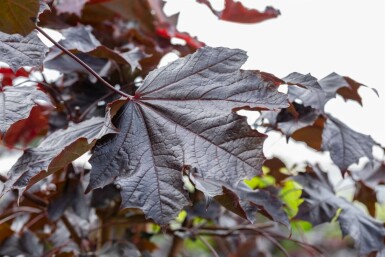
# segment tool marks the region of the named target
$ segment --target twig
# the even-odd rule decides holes
[[[200,236],[198,236],[198,238],[202,243],[206,245],[206,246],[211,252],[214,257],[219,257],[219,255],[216,251],[211,245],[204,237]]]
[[[174,234],[171,246],[169,252],[168,257],[177,257],[179,253],[183,246],[183,239],[175,235]]]
[[[61,45],[55,41],[43,30],[40,27],[36,26],[36,30],[40,32],[43,35],[57,47],[77,62],[100,81],[107,87],[124,97],[130,98],[133,97],[117,89],[105,80],[90,67],[75,55]]]
[[[72,238],[78,245],[80,248],[82,245],[82,241],[80,237],[76,231],[73,226],[65,215],[64,214],[61,218],[62,221],[65,226],[69,232]]]
[[[26,224],[24,226],[22,230],[22,231],[26,231],[24,230],[28,229],[35,224],[47,214],[44,213],[40,213],[40,214],[36,216],[36,217],[32,219]]]

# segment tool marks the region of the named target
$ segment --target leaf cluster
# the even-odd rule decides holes
[[[370,136],[359,133],[325,111],[325,103],[338,96],[362,104],[358,89],[364,85],[348,77],[333,73],[322,79],[294,72],[283,78],[262,71],[241,69],[248,57],[243,50],[209,46],[177,28],[178,15],[168,16],[163,12],[164,2],[159,0],[21,1],[0,2],[0,57],[9,67],[0,67],[0,139],[4,147],[22,149],[23,153],[5,176],[1,174],[0,225],[0,256],[150,256],[158,254],[165,256],[193,255],[234,256],[324,256],[351,245],[350,240],[338,240],[338,245],[325,249],[324,242],[307,243],[300,237],[309,222],[311,226],[338,222],[342,236],[353,239],[357,255],[363,256],[382,256],[385,251],[385,228],[379,217],[376,191],[385,181],[385,162],[374,157],[373,148],[379,146]],[[306,164],[306,168],[288,167],[278,158],[266,160],[262,152],[267,131],[280,131],[288,140],[301,141],[320,153],[327,152],[344,177],[352,180],[355,188],[354,199],[363,204],[367,212],[351,201],[338,195],[326,172],[317,165]],[[209,0],[197,0],[221,20],[242,23],[258,23],[280,15],[278,10],[268,6],[263,12],[245,7],[240,2],[226,0],[222,11],[214,10]],[[239,110],[259,111],[260,116],[252,128],[245,118],[237,114]],[[177,53],[180,59],[158,68],[161,59],[169,53]],[[56,43],[42,28],[52,29],[61,33],[62,38]],[[60,77],[54,80],[47,78],[44,68],[60,71]],[[74,162],[88,153],[91,168]],[[366,166],[357,172],[352,167],[364,157],[368,160]],[[54,44],[49,48],[40,40],[44,36]],[[172,38],[182,39],[186,44],[174,44]],[[286,94],[279,91],[285,85],[289,88]]]

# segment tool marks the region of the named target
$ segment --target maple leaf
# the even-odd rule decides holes
[[[356,189],[353,200],[355,200],[359,201],[364,204],[367,208],[370,215],[374,217],[375,217],[376,210],[375,205],[377,201],[377,196],[376,191],[372,189],[373,188],[367,186],[361,181],[357,182],[356,183]]]
[[[60,41],[59,43],[69,50],[74,53],[85,53],[93,57],[112,60],[119,64],[129,64],[132,70],[133,72],[136,68],[141,69],[139,62],[142,59],[148,56],[138,48],[135,48],[125,52],[120,52],[111,49],[101,44],[91,32],[92,28],[89,26],[78,26],[76,27],[72,27],[61,31],[63,35],[66,39]],[[59,49],[54,47],[47,56],[45,60],[45,67],[53,67],[61,70],[62,67],[60,58],[68,58],[68,56]],[[71,67],[74,67],[75,63],[71,62]]]
[[[0,25],[0,31],[9,34],[19,34],[25,36],[29,34],[33,31],[35,27],[34,22],[30,19],[38,16],[39,9],[40,7],[39,0],[4,0],[0,2],[0,18],[1,16]]]
[[[25,119],[19,121],[15,123],[9,128],[3,141],[8,147],[12,147],[19,143],[22,146],[26,146],[39,136],[44,136],[47,132],[49,130],[48,117],[49,110],[53,108],[50,106],[45,106],[37,105],[31,109],[29,116]]]
[[[329,116],[324,127],[322,135],[322,149],[325,151],[329,151],[331,158],[335,164],[339,167],[342,172],[345,172],[351,164],[358,163],[359,159],[365,156],[372,161],[373,159],[372,149],[375,144],[374,140],[370,136],[357,132],[353,130],[343,123],[337,119]]]
[[[350,100],[348,99],[358,102],[362,106],[362,99],[358,93],[358,89],[362,86],[367,87],[364,85],[354,80],[349,77],[343,76],[333,72],[321,80],[320,79],[320,83],[324,91],[327,92],[328,97],[331,98],[335,97],[337,94],[343,97],[345,101]],[[374,89],[371,89],[377,94],[378,96],[378,92]]]
[[[325,117],[321,116],[319,116],[314,122],[313,124],[299,129],[294,132],[291,136],[292,139],[306,143],[308,146],[316,150],[321,150],[322,145],[323,141],[322,135],[324,126],[326,119]]]
[[[317,81],[317,79],[309,74],[305,75],[295,72],[282,79],[282,81],[290,85],[296,85],[300,87],[289,87],[288,92],[289,98],[292,102],[299,98],[305,106],[310,106],[318,110],[323,111],[325,105],[330,99],[335,98],[337,94],[342,96],[346,100],[350,99],[357,102],[362,105],[361,98],[358,93],[358,89],[363,85],[348,77],[344,77],[334,72],[322,79]],[[373,89],[372,90],[378,95],[377,90]]]
[[[89,211],[89,206],[85,199],[84,190],[81,184],[79,179],[69,179],[61,183],[60,183],[55,195],[49,205],[47,211],[49,219],[53,221],[57,221],[64,213],[69,206],[71,206],[74,212],[79,216],[85,219],[89,218],[88,217]],[[72,165],[69,166],[73,169]]]
[[[308,106],[306,107],[300,104],[293,102],[291,107],[282,109],[280,112],[268,111],[263,111],[261,115],[256,122],[257,126],[263,119],[267,119],[269,122],[268,126],[280,130],[287,136],[287,140],[295,131],[297,131],[302,128],[312,125],[317,119],[321,113],[321,112]]]
[[[310,106],[318,110],[323,111],[326,103],[329,99],[328,99],[326,94],[323,90],[320,83],[317,80],[317,79],[309,74],[304,75],[296,72],[294,72],[282,79],[286,84],[299,86],[300,87],[293,86],[289,87],[288,90],[289,99],[292,103],[297,99],[301,100],[304,106]]]
[[[244,23],[258,23],[264,21],[268,19],[275,18],[280,15],[279,11],[269,6],[262,12],[258,11],[258,10],[246,8],[241,2],[237,2],[233,0],[225,0],[225,8],[221,11],[216,11],[212,6],[209,0],[197,0],[198,3],[202,3],[209,7],[213,14],[217,16],[221,20],[233,22]]]
[[[17,70],[23,66],[41,67],[43,60],[48,49],[40,40],[37,35],[37,32],[32,32],[25,37],[16,34],[10,35],[0,32],[0,60],[8,64],[13,71]]]
[[[7,256],[18,256],[20,255],[25,256],[38,257],[43,255],[44,249],[43,245],[39,243],[39,238],[35,234],[28,230],[23,232],[21,236],[15,234],[5,240],[2,244],[0,248],[0,254]]]
[[[283,210],[283,204],[279,199],[277,195],[266,189],[252,189],[242,181],[241,181],[234,185],[230,185],[219,180],[203,178],[193,172],[190,172],[189,176],[191,180],[195,185],[195,187],[205,195],[207,204],[213,198],[225,207],[243,218],[248,220],[254,223],[256,220],[256,212],[260,212],[264,215],[275,221],[290,227],[290,224],[287,216]]]
[[[12,167],[9,173],[9,178],[4,185],[3,193],[11,189],[17,189],[19,194],[43,178],[63,168],[92,148],[96,140],[107,134],[116,132],[112,126],[102,118],[97,117],[77,124],[70,125],[67,129],[55,131],[43,140],[36,148],[32,148],[25,150],[23,154]]]
[[[369,162],[364,166],[362,170],[353,173],[353,176],[360,180],[363,183],[367,186],[373,189],[374,189],[379,185],[384,185],[385,183],[385,163],[377,160],[372,161],[374,162]]]
[[[88,190],[104,186],[112,182],[120,186],[123,207],[140,207],[148,217],[161,224],[165,224],[178,214],[181,209],[189,203],[182,181],[182,169],[186,165],[196,168],[202,178],[214,179],[233,185],[243,178],[250,178],[260,173],[263,160],[262,146],[265,136],[250,128],[243,117],[238,116],[234,111],[243,108],[256,109],[279,108],[288,106],[285,95],[278,93],[275,86],[270,82],[264,80],[258,72],[238,70],[247,58],[244,51],[224,48],[214,48],[206,47],[200,49],[194,54],[178,60],[149,74],[132,99],[119,100],[110,106],[112,112],[123,106],[112,122],[121,130],[118,135],[106,137],[99,141],[90,160],[92,167]]]
[[[303,195],[304,201],[300,206],[299,211],[296,218],[308,221],[315,225],[331,221],[337,214],[339,208],[343,209],[336,219],[339,221],[343,236],[349,235],[354,239],[356,246],[361,254],[368,254],[375,251],[380,251],[385,248],[384,240],[385,232],[384,224],[368,216],[357,207],[343,198],[336,196],[326,174],[314,167],[314,172],[300,174],[294,179],[303,186]]]
[[[0,136],[5,134],[11,125],[19,121],[27,118],[30,114],[32,108],[37,105],[37,102],[41,101],[46,102],[50,102],[48,96],[34,86],[25,86],[20,85],[16,86],[12,86],[0,87]]]
[[[55,0],[53,4],[56,10],[57,10],[57,14],[68,13],[72,14],[72,13],[78,16],[81,16],[81,13],[85,4],[89,1],[87,0]]]
[[[263,165],[264,167],[268,168],[268,175],[273,176],[277,183],[281,183],[290,176],[287,174],[282,173],[282,169],[286,169],[286,165],[278,158],[276,157],[271,158],[273,159],[266,159]]]

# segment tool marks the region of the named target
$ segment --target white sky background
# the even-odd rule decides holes
[[[342,98],[330,101],[327,106],[327,110],[359,132],[369,134],[377,141],[385,145],[385,19],[385,1],[381,0],[366,1],[362,0],[292,0],[288,1],[278,0],[241,0],[246,7],[264,10],[266,5],[271,5],[281,11],[281,16],[258,24],[244,24],[232,23],[218,20],[204,5],[198,4],[193,0],[168,0],[165,11],[170,14],[180,11],[178,29],[188,32],[210,46],[223,46],[242,49],[248,52],[249,58],[243,69],[257,69],[272,73],[282,78],[292,72],[309,73],[320,79],[334,71],[342,75],[348,76],[370,87],[377,89],[380,95],[379,99],[370,89],[363,89],[359,91],[363,99],[364,108],[354,102],[345,103]],[[219,10],[223,5],[223,0],[211,0]]]
[[[363,99],[363,107],[352,101],[345,102],[340,96],[332,100],[326,105],[326,110],[358,132],[371,135],[378,142],[385,146],[385,14],[385,1],[381,0],[366,1],[358,0],[240,0],[243,4],[249,8],[264,10],[265,6],[270,5],[282,11],[280,17],[256,24],[239,24],[218,20],[203,4],[197,4],[195,0],[168,0],[164,10],[170,15],[180,11],[178,27],[180,31],[189,33],[210,46],[223,46],[242,49],[248,52],[249,58],[243,69],[257,69],[272,73],[279,77],[283,77],[292,72],[309,73],[320,79],[333,72],[349,77],[379,91],[380,99],[369,89],[358,90]],[[325,169],[329,170],[335,184],[341,179],[340,172],[332,163],[328,154],[321,155],[308,149],[302,144],[293,144],[287,145],[283,137],[276,133],[269,133],[269,138],[265,141],[264,150],[266,157],[277,156],[284,159],[289,166],[298,162],[308,161],[313,163],[320,162]],[[212,0],[213,6],[219,10],[223,8],[224,0]],[[383,157],[382,151],[375,149],[374,154],[379,158]],[[250,117],[250,121],[255,120]]]

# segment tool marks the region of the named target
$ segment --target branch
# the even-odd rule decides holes
[[[130,98],[133,97],[117,89],[105,80],[90,67],[75,55],[61,45],[55,41],[44,31],[40,28],[41,27],[36,26],[36,30],[40,32],[43,35],[56,46],[69,56],[74,60],[84,67],[84,68],[94,76],[107,87],[124,97]]]
[[[65,215],[64,214],[61,218],[61,220],[69,232],[72,238],[76,244],[80,247],[82,247],[82,241],[81,237],[80,237],[71,223]]]
[[[201,240],[202,243],[205,244],[205,245],[211,252],[214,257],[219,257],[219,255],[216,251],[204,237],[200,236],[198,236],[198,239]]]

